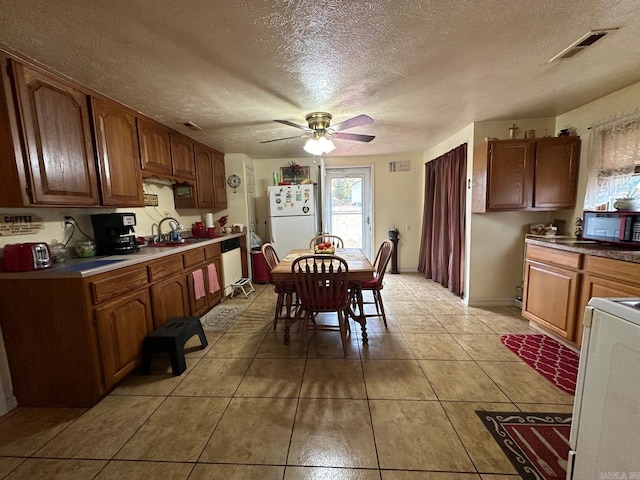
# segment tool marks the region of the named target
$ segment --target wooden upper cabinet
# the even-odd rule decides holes
[[[153,121],[139,118],[137,120],[139,142],[140,146],[140,159],[143,175],[149,175],[158,174],[170,177],[173,175],[171,160],[170,135],[170,130],[162,125]]]
[[[29,192],[32,204],[83,206],[90,206],[100,204],[87,94],[71,85],[23,64],[16,62],[12,62],[18,109],[23,131]]]
[[[213,153],[211,149],[208,149],[195,144],[195,156],[197,180],[196,195],[197,208],[213,208],[215,205],[215,197],[213,181],[214,175]]]
[[[571,208],[575,207],[575,201],[579,159],[580,139],[576,137],[558,137],[536,142],[535,184],[534,189],[534,207],[547,208]]]
[[[139,155],[139,146],[136,125],[136,118],[133,112],[117,104],[92,97],[91,102],[94,124],[99,174],[102,196],[102,204],[106,206],[125,206],[144,207]]]
[[[552,137],[548,138],[519,140],[493,140],[478,145],[474,148],[473,167],[472,212],[479,213],[494,211],[533,210],[548,210],[574,207],[579,160],[579,137]]]
[[[221,210],[227,208],[226,179],[224,158],[224,154],[213,150],[213,182],[215,198],[214,203],[215,208]]]
[[[487,189],[487,210],[503,210],[524,209],[531,205],[533,181],[535,145],[530,142],[489,142],[489,149]]]
[[[173,175],[187,180],[195,180],[195,175],[194,148],[193,142],[187,137],[171,131],[170,137],[171,143],[171,154]]]

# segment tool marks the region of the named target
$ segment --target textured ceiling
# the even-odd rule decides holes
[[[339,0],[162,0],[111,0],[103,2],[76,0],[0,0],[0,43],[125,104],[226,153],[241,152],[255,158],[305,157],[302,138],[262,144],[262,140],[293,136],[303,132],[271,121],[278,118],[304,125],[307,112],[322,111],[332,112],[334,124],[361,113],[374,117],[374,123],[346,131],[377,136],[370,144],[336,139],[337,148],[330,156],[385,154],[425,150],[474,121],[555,116],[640,80],[640,11],[635,0],[535,0],[381,0],[361,1]],[[613,27],[620,28],[573,58],[548,64],[548,60],[590,30]],[[204,131],[191,132],[179,123],[191,120]]]

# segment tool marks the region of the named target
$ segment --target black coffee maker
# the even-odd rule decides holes
[[[110,213],[106,214],[96,214],[91,216],[97,249],[97,255],[107,255],[132,253],[138,251],[139,247],[137,246],[133,228],[136,224],[136,218],[134,213]]]

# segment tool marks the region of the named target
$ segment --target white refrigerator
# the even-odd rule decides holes
[[[311,238],[316,235],[317,230],[316,217],[316,202],[314,186],[310,185],[293,185],[268,187],[269,240],[273,245],[279,258],[283,259],[290,250],[308,248]]]
[[[573,412],[570,439],[569,465],[566,478],[575,480],[596,479],[640,479],[640,443],[639,439],[640,421],[640,303],[639,298],[591,298],[584,314],[584,332]]]

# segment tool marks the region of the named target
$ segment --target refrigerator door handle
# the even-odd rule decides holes
[[[573,480],[573,469],[575,461],[576,451],[574,450],[570,450],[568,456],[568,462],[567,469],[566,480]]]

